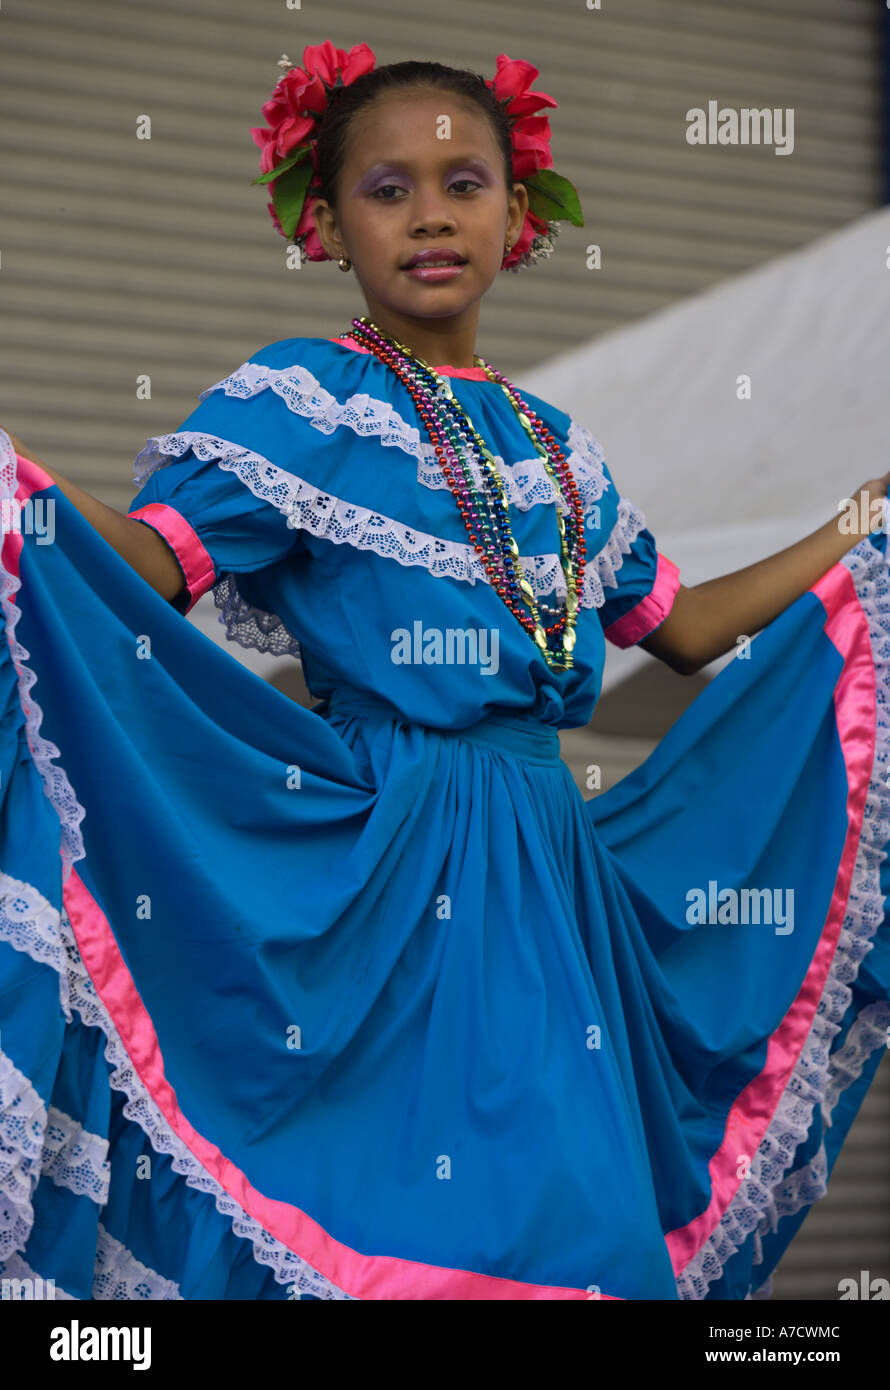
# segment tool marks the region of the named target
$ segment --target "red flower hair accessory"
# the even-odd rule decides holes
[[[250,131],[261,152],[261,174],[251,182],[270,186],[273,200],[266,205],[279,233],[298,245],[302,262],[329,260],[315,229],[314,206],[320,190],[317,159],[317,130],[334,89],[347,86],[375,67],[375,56],[367,44],[355,45],[348,53],[327,42],[304,49],[302,69],[282,55],[278,66],[287,69],[261,110],[268,126]],[[518,239],[504,259],[500,269],[519,270],[551,255],[560,220],[584,225],[576,188],[552,169],[549,116],[533,114],[545,107],[555,108],[558,104],[551,96],[530,91],[540,71],[529,63],[500,54],[494,79],[485,81],[503,107],[510,122],[514,181],[525,183],[530,204]]]

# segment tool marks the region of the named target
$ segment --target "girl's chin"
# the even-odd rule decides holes
[[[464,289],[459,293],[455,290],[449,292],[448,287],[432,289],[427,286],[420,286],[415,290],[409,289],[406,294],[404,287],[401,294],[385,296],[379,295],[373,297],[380,309],[393,313],[416,318],[449,316],[456,317],[469,310],[478,303],[478,294],[468,295]]]

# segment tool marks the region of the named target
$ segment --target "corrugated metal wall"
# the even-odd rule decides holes
[[[555,163],[578,186],[587,226],[564,229],[556,256],[531,271],[502,277],[484,307],[480,349],[509,374],[841,225],[880,201],[878,9],[868,0],[752,0],[607,0],[600,12],[576,0],[451,0],[447,7],[397,0],[376,8],[351,0],[288,9],[281,0],[114,0],[6,0],[0,20],[0,122],[6,192],[2,209],[0,420],[49,463],[121,508],[133,494],[131,462],[148,435],[173,428],[193,408],[198,392],[264,344],[286,336],[337,334],[363,306],[356,282],[331,264],[285,269],[285,245],[268,220],[250,130],[277,78],[281,51],[298,62],[306,42],[370,43],[381,62],[426,56],[491,73],[499,52],[529,59],[542,69],[538,85],[561,102],[553,119]],[[694,147],[685,143],[687,109],[714,100],[729,106],[795,108],[795,153],[780,158],[769,147]],[[602,246],[603,269],[586,269],[586,246]],[[151,140],[136,139],[137,116],[152,116]],[[151,377],[151,400],[137,399],[137,376]]]
[[[539,361],[836,228],[881,202],[879,8],[867,0],[749,0],[606,0],[600,12],[576,0],[451,0],[447,6],[390,0],[385,9],[347,0],[289,10],[281,0],[114,0],[6,0],[0,19],[0,114],[4,191],[0,220],[0,420],[50,464],[121,509],[133,495],[132,462],[148,435],[172,429],[193,409],[198,393],[262,345],[286,336],[336,334],[363,308],[355,281],[331,264],[287,271],[283,243],[266,216],[264,191],[250,185],[258,158],[248,132],[276,80],[282,51],[298,62],[306,42],[371,43],[381,63],[425,56],[492,74],[498,52],[529,59],[542,69],[538,85],[561,102],[553,121],[555,166],[579,188],[587,226],[563,231],[555,258],[530,272],[502,276],[484,308],[479,350],[513,376]],[[886,1154],[890,1062],[885,1061],[835,1174],[830,1197],[813,1211],[776,1278],[776,1296],[836,1297],[837,1278],[864,1268],[887,1275],[890,1199]],[[795,108],[795,154],[778,158],[769,147],[691,147],[685,142],[686,110],[713,100],[733,106]],[[587,270],[586,247],[602,246],[603,269]],[[152,140],[136,139],[137,117],[151,116]],[[137,396],[137,377],[151,380],[150,399]]]

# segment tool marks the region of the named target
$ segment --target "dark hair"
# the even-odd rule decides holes
[[[344,161],[349,127],[356,113],[376,97],[397,89],[439,88],[475,104],[489,121],[503,155],[505,182],[509,192],[512,188],[512,148],[510,123],[499,101],[482,76],[467,70],[457,69],[432,61],[405,61],[378,68],[364,74],[348,86],[335,89],[319,126],[317,144],[319,196],[332,206],[336,205],[335,191],[338,176]]]

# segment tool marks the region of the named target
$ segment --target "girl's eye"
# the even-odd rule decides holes
[[[467,178],[454,181],[450,186],[450,189],[455,189],[459,185],[469,185],[474,188],[478,188],[482,185],[474,180]],[[380,185],[373,193],[373,197],[378,198],[388,189],[400,191],[400,186],[392,184]],[[393,198],[383,197],[380,201],[396,201]]]

